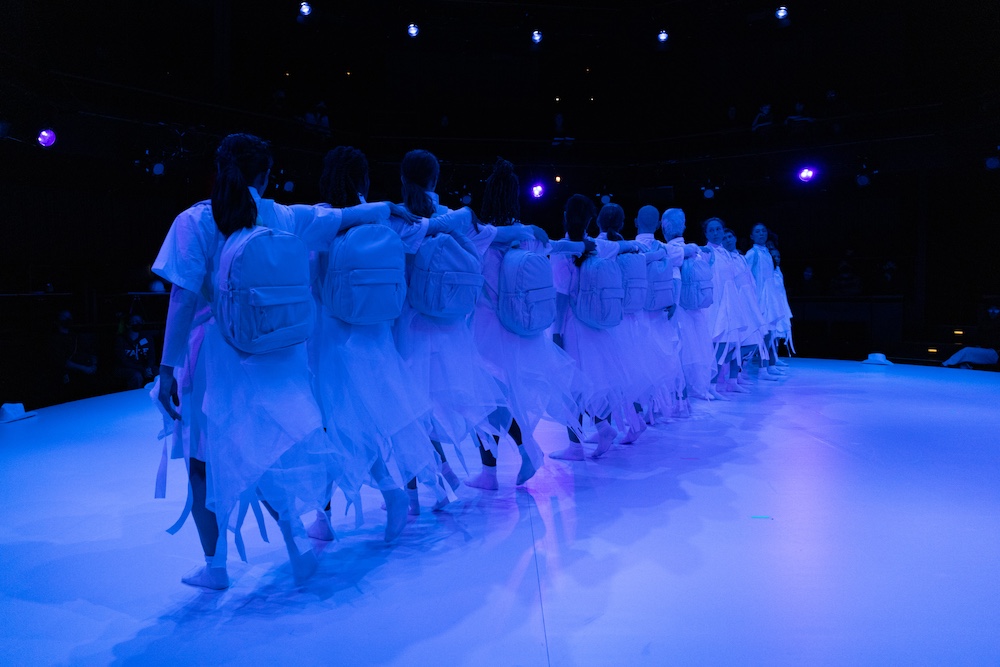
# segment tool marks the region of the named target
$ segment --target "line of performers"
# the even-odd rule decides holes
[[[363,485],[378,488],[384,500],[387,542],[403,532],[409,515],[419,514],[418,484],[432,491],[436,512],[454,500],[467,455],[482,465],[463,482],[478,489],[498,489],[497,460],[502,448],[521,457],[515,484],[528,482],[545,461],[533,432],[543,418],[566,426],[567,445],[548,457],[578,462],[637,440],[648,426],[688,414],[690,399],[725,400],[745,389],[750,365],[759,379],[774,380],[784,373],[775,346],[781,338],[790,345],[790,312],[765,225],[753,226],[753,248],[743,256],[735,251],[736,236],[717,217],[705,221],[706,246],[684,242],[684,212],[644,206],[636,215],[637,238],[623,240],[624,210],[574,194],[564,205],[564,238],[552,241],[540,227],[519,224],[519,182],[511,164],[499,159],[487,182],[480,213],[443,208],[435,195],[439,163],[428,151],[411,151],[401,163],[403,204],[366,202],[370,183],[365,156],[354,148],[340,147],[326,155],[321,185],[324,204],[284,206],[263,197],[273,161],[267,141],[239,133],[220,142],[212,199],[196,204],[175,218],[152,268],[172,285],[160,375],[151,395],[163,415],[165,443],[156,493],[164,494],[168,458],[184,458],[190,479],[188,503],[173,533],[191,516],[207,561],[181,581],[217,591],[230,586],[226,564],[230,535],[243,559],[242,524],[251,515],[265,533],[262,506],[278,524],[298,583],[318,568],[314,542],[334,540],[329,514],[332,494],[342,492],[361,523]],[[653,238],[659,226],[667,243]]]

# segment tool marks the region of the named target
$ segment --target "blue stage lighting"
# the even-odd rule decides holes
[[[531,39],[535,44],[539,44],[542,40],[542,32],[538,30],[532,31]]]

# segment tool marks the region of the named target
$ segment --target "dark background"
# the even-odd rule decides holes
[[[54,313],[73,310],[76,329],[103,359],[122,314],[140,312],[154,331],[164,320],[166,297],[150,294],[149,266],[175,214],[211,191],[213,148],[225,133],[248,130],[274,142],[276,157],[271,196],[283,202],[315,200],[322,156],[331,147],[350,143],[366,152],[372,167],[372,199],[398,199],[398,161],[411,148],[430,148],[443,163],[439,194],[453,208],[466,193],[477,207],[483,181],[498,154],[514,161],[522,177],[524,220],[560,234],[560,207],[568,194],[610,195],[632,220],[639,205],[680,206],[688,212],[688,239],[702,241],[697,223],[718,214],[746,241],[752,223],[764,220],[778,235],[800,354],[853,358],[878,348],[899,359],[931,361],[960,343],[953,329],[973,332],[983,310],[1000,292],[996,269],[1000,170],[986,169],[987,158],[1000,156],[1000,7],[994,0],[962,3],[819,1],[791,5],[784,25],[773,16],[777,3],[736,0],[657,2],[316,2],[305,19],[293,0],[174,0],[168,2],[4,3],[0,11],[0,181],[4,233],[0,248],[0,399],[42,405],[52,401],[38,385]],[[764,103],[772,104],[775,124],[769,132],[751,132],[751,121]],[[58,143],[44,150],[34,140],[41,127],[56,129]],[[805,163],[819,168],[816,180],[804,185],[793,176]],[[814,123],[784,125],[799,101]],[[527,191],[536,182],[546,185],[545,197],[533,201]],[[405,34],[411,21],[421,26],[418,39]],[[866,188],[855,181],[864,168],[872,179]],[[94,390],[116,389],[105,375]],[[671,35],[664,46],[655,37],[662,28]],[[536,28],[545,36],[538,46],[529,37]],[[853,280],[837,280],[847,262]]]

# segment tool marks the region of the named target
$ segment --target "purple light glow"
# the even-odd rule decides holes
[[[658,38],[659,42],[663,43],[667,41],[669,37],[668,33],[664,30],[661,30],[658,34]]]
[[[544,187],[540,184],[535,184],[531,189],[531,193],[534,198],[541,198],[544,192]]]
[[[412,38],[418,37],[419,32],[419,28],[416,24],[412,23],[408,25],[407,34]]]
[[[538,30],[532,31],[532,41],[536,44],[540,43],[542,39],[542,32]]]
[[[810,182],[814,177],[816,173],[814,169],[810,167],[805,167],[798,172],[798,179],[803,182]]]
[[[52,146],[56,141],[56,133],[51,129],[43,129],[39,134],[37,138],[38,143],[43,147],[48,148]]]
[[[301,16],[309,16],[312,12],[312,8],[309,2],[301,2],[299,8],[299,12]]]

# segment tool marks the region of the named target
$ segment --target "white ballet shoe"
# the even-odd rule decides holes
[[[418,516],[420,513],[420,507],[418,493],[418,489],[411,489],[407,488],[406,491],[408,498],[408,514],[411,516]]]
[[[461,485],[461,481],[453,471],[448,462],[444,462],[441,466],[441,474],[451,487],[453,491],[457,491]]]
[[[758,378],[761,380],[770,381],[777,381],[779,377],[778,373],[772,374],[765,368],[761,368],[758,374]]]
[[[325,512],[317,512],[316,520],[305,530],[309,537],[318,541],[329,542],[335,540],[335,534],[332,529],[329,517]]]
[[[597,448],[591,453],[591,458],[597,458],[605,454],[611,447],[617,434],[616,430],[606,422],[600,422],[597,427],[600,438]]]
[[[181,579],[182,583],[194,587],[204,588],[210,590],[224,590],[229,588],[230,582],[226,568],[214,568],[210,567],[211,557],[206,557],[206,565],[196,569]]]
[[[783,361],[780,357],[775,359],[775,365],[781,367],[789,367],[788,363],[784,361]]]
[[[492,467],[484,465],[481,472],[474,477],[465,480],[464,483],[467,486],[484,490],[498,490],[499,486],[498,483],[496,467]]]
[[[405,527],[407,522],[407,512],[409,503],[407,494],[400,488],[393,489],[382,491],[387,513],[385,533],[385,542],[392,542],[402,531]]]
[[[583,461],[585,458],[584,450],[580,443],[570,443],[569,447],[547,454],[550,458],[558,460],[579,461]]]
[[[755,383],[749,374],[745,372],[740,372],[736,380],[738,384],[746,386],[751,386]]]

